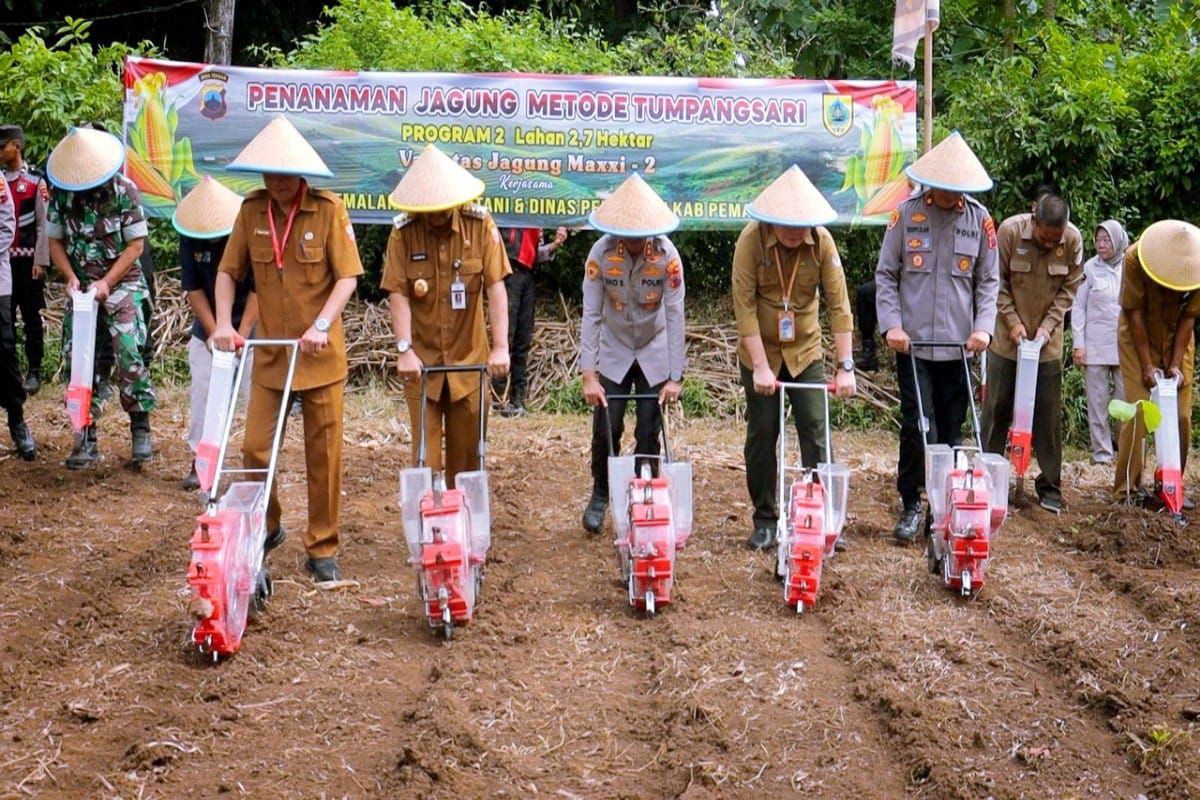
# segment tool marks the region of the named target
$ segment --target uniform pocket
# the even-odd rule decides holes
[[[465,258],[461,260],[458,272],[459,278],[465,285],[468,293],[478,293],[482,288],[483,276],[482,278],[483,264],[482,259],[478,258]]]
[[[1062,277],[1068,275],[1070,271],[1070,265],[1062,262],[1053,262],[1048,265],[1048,275],[1056,277]]]
[[[268,247],[251,247],[249,252],[252,263],[274,266],[274,258],[272,250]]]

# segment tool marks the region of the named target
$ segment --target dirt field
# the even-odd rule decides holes
[[[298,424],[289,435],[282,482],[289,541],[270,558],[277,593],[235,659],[213,666],[189,650],[185,573],[197,500],[177,487],[187,467],[183,393],[172,393],[154,420],[159,458],[140,475],[122,467],[130,445],[123,415],[111,412],[101,425],[102,467],[81,476],[61,467],[70,442],[59,386],[48,386],[32,405],[31,422],[43,453],[35,464],[0,459],[0,562],[7,588],[0,600],[0,797],[376,797],[729,798],[733,797],[1200,798],[1200,539],[1196,522],[1181,531],[1147,512],[1111,509],[1100,491],[1111,476],[1100,468],[1073,468],[1068,476],[1069,513],[1057,519],[1036,508],[1009,520],[996,544],[988,583],[978,599],[960,601],[928,574],[920,549],[892,545],[894,440],[883,434],[840,436],[836,441],[852,469],[850,550],[829,563],[818,609],[800,618],[784,606],[767,557],[741,548],[750,524],[740,460],[741,426],[709,420],[682,425],[679,447],[696,461],[696,534],[680,559],[676,604],[647,620],[629,610],[609,537],[587,538],[578,521],[588,492],[586,420],[545,416],[495,421],[492,430],[493,544],[478,620],[447,644],[432,634],[420,616],[397,513],[397,475],[408,438],[394,402],[378,391],[352,396],[347,437],[342,567],[358,589],[318,592],[302,574],[304,501]]]

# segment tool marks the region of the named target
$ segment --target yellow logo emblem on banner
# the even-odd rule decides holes
[[[852,97],[846,94],[823,93],[823,122],[826,129],[835,137],[842,137],[852,129],[854,110]]]

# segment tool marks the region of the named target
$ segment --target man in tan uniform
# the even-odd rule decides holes
[[[987,392],[981,425],[984,448],[990,452],[1004,454],[1012,420],[1019,344],[1024,340],[1041,338],[1044,342],[1039,362],[1034,409],[1033,448],[1041,471],[1035,483],[1041,506],[1054,513],[1062,512],[1061,475],[1062,456],[1061,407],[1063,320],[1083,279],[1083,241],[1077,227],[1070,223],[1067,204],[1055,193],[1045,193],[1036,202],[1033,213],[1017,214],[1003,221],[998,230],[1000,285],[997,301],[997,320],[987,368]]]
[[[796,165],[791,167],[752,202],[747,210],[754,219],[740,234],[733,255],[732,292],[740,342],[739,355],[741,378],[747,401],[747,430],[744,451],[748,490],[754,506],[754,530],[746,546],[759,550],[773,547],[777,534],[777,444],[780,433],[776,382],[825,383],[818,296],[824,298],[837,356],[836,390],[839,397],[851,397],[856,390],[852,345],[853,323],[840,255],[829,231],[821,225],[836,221],[836,212]],[[804,466],[813,468],[831,458],[825,446],[824,400],[817,391],[789,390]]]
[[[307,569],[317,583],[341,580],[337,559],[342,469],[343,394],[347,365],[341,313],[363,271],[347,211],[336,193],[309,188],[304,176],[333,177],[323,161],[286,118],[279,117],[262,130],[227,168],[233,171],[261,172],[266,188],[249,194],[244,200],[221,261],[215,289],[217,327],[212,337],[215,348],[233,350],[237,337],[231,319],[236,284],[251,271],[260,312],[257,332],[263,339],[299,339],[300,349],[292,389],[301,397],[308,487]],[[268,348],[255,355],[243,453],[246,469],[266,467],[282,398],[289,354],[281,348]],[[268,511],[268,552],[283,542],[280,504],[273,492]]]
[[[509,367],[507,301],[504,279],[511,271],[499,232],[486,208],[472,202],[482,194],[484,184],[431,145],[412,164],[390,197],[402,212],[396,216],[386,252],[381,287],[387,293],[398,353],[397,371],[406,383],[405,393],[413,429],[413,464],[417,457],[421,369],[425,366],[486,364],[490,378],[504,378]],[[430,374],[424,421],[427,463],[435,473],[444,468],[447,487],[453,487],[457,473],[479,469],[479,421],[486,409],[479,394],[479,375],[470,373]],[[493,344],[489,349],[483,302],[486,292]],[[441,451],[445,434],[445,457]]]
[[[1194,325],[1200,309],[1200,228],[1175,219],[1153,223],[1125,253],[1119,333],[1119,357],[1127,402],[1146,401],[1159,373],[1178,378],[1179,439],[1181,446],[1181,465],[1186,468],[1190,437],[1192,398],[1191,386],[1194,369]],[[1113,496],[1120,502],[1132,497],[1139,502],[1143,466],[1141,441],[1146,431],[1140,407],[1133,423],[1121,426]]]

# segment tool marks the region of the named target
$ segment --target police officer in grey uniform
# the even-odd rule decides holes
[[[683,303],[685,292],[681,259],[666,234],[678,227],[679,220],[636,172],[588,217],[592,226],[606,234],[597,241],[588,255],[584,280],[580,363],[584,401],[595,408],[592,442],[593,493],[583,515],[583,527],[592,534],[602,530],[608,499],[607,457],[609,453],[603,408],[607,406],[614,448],[619,451],[624,425],[625,400],[608,400],[608,394],[658,394],[658,400],[637,400],[635,453],[653,455],[659,454],[660,403],[674,402],[680,396],[685,358]]]
[[[996,228],[986,208],[964,192],[988,191],[993,183],[961,135],[956,131],[906,169],[907,176],[926,190],[902,203],[889,220],[876,270],[878,320],[889,347],[896,351],[902,415],[897,486],[904,506],[893,533],[901,544],[914,540],[920,524],[920,494],[924,484],[923,440],[918,423],[917,398],[911,359],[915,360],[923,405],[928,419],[930,443],[958,444],[969,401],[967,383],[959,350],[948,348],[910,350],[910,339],[963,342],[973,354],[986,350],[995,327],[997,294],[999,289]]]

